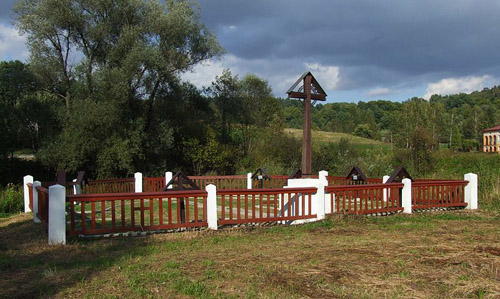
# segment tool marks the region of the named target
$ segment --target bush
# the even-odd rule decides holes
[[[24,202],[23,201],[23,194],[21,188],[10,183],[4,190],[0,190],[0,217],[4,217],[14,213],[22,212]]]

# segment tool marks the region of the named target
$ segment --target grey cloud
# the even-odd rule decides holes
[[[245,59],[267,59],[271,65],[276,58],[294,61],[313,61],[326,65],[336,65],[342,67],[345,80],[338,88],[353,88],[362,84],[374,86],[381,84],[405,84],[400,81],[425,75],[434,76],[444,73],[451,76],[461,76],[483,73],[487,70],[492,71],[491,65],[500,65],[500,38],[500,22],[498,17],[500,1],[468,1],[464,0],[434,1],[294,1],[287,0],[257,1],[201,0],[202,17],[207,26],[216,32],[221,43],[229,53]],[[230,26],[235,26],[235,30],[226,30]]]

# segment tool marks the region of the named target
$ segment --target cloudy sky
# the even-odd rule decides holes
[[[285,0],[199,0],[203,22],[215,33],[227,53],[221,60],[208,62],[183,76],[199,86],[206,86],[226,68],[241,76],[251,72],[269,81],[276,96],[283,96],[288,87],[305,71],[310,69],[328,94],[328,102],[382,99],[401,101],[416,96],[428,98],[434,93],[443,94],[472,91],[500,84],[500,0],[400,0],[396,1],[370,0],[311,0],[307,1]],[[0,12],[0,60],[18,59],[27,60],[28,53],[24,45],[25,37],[20,37],[10,23],[13,0],[0,0],[2,4]]]

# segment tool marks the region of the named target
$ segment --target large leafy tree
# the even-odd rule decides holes
[[[31,68],[42,83],[44,92],[60,97],[66,108],[62,131],[58,139],[44,150],[45,162],[53,166],[73,170],[83,167],[102,176],[131,172],[142,168],[148,155],[148,138],[163,138],[163,144],[171,142],[171,130],[155,121],[154,105],[162,95],[169,92],[174,85],[178,85],[179,75],[201,61],[220,55],[223,51],[213,34],[201,23],[199,9],[196,2],[187,0],[150,0],[21,0],[15,5],[16,23],[19,30],[28,35]],[[118,173],[113,173],[113,169],[117,169]]]
[[[12,155],[13,151],[20,147],[22,141],[19,135],[19,132],[25,124],[21,120],[20,111],[19,107],[23,104],[23,99],[27,93],[34,92],[38,87],[38,83],[32,74],[28,69],[27,65],[19,61],[11,61],[7,62],[0,62],[0,137],[0,159],[8,155]],[[39,110],[37,114],[41,114]]]

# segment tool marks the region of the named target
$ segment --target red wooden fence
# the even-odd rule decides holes
[[[331,209],[325,213],[367,214],[384,213],[382,212],[391,213],[404,210],[403,209],[400,204],[400,190],[404,185],[400,183],[389,183],[387,184],[350,185],[338,186],[330,186],[326,187],[326,192],[330,194],[329,197]],[[384,191],[387,195],[384,202]]]
[[[317,188],[287,188],[285,189],[262,189],[240,190],[223,190],[216,193],[221,197],[218,204],[221,208],[220,217],[218,221],[219,224],[230,224],[253,223],[273,221],[283,221],[316,218],[316,214],[311,214],[312,194],[317,192]]]
[[[366,181],[353,181],[352,179],[341,176],[327,176],[328,185],[331,186],[344,185],[348,185],[369,184],[378,184],[382,183],[382,179],[376,178],[369,178],[368,177]]]
[[[68,219],[69,227],[67,231],[69,236],[100,234],[134,231],[148,231],[207,226],[207,192],[200,190],[192,191],[175,191],[156,193],[124,193],[67,195],[66,201],[69,208]]]
[[[38,196],[38,214],[37,212],[38,217],[46,227],[48,227],[49,219],[49,194],[48,189],[40,186],[38,186],[34,189],[36,189]]]
[[[28,183],[27,185],[28,189],[29,201],[29,207],[32,212],[33,210],[33,185],[32,183]]]
[[[269,180],[262,180],[262,184],[261,186],[261,181],[257,180],[253,180],[253,184],[252,188],[257,189],[261,188],[264,189],[271,189],[282,188],[287,185],[288,176],[284,175],[271,175]]]
[[[464,188],[468,183],[468,181],[458,180],[449,181],[437,180],[431,180],[427,181],[416,181],[412,183],[412,209],[424,209],[444,207],[463,207],[467,206],[464,196]]]
[[[144,192],[162,192],[163,188],[165,185],[165,177],[145,177],[144,180]]]
[[[98,180],[90,181],[86,184],[85,184],[83,188],[82,193],[87,194],[92,194],[115,193],[129,193],[135,191],[135,178],[122,178],[120,179],[114,179]]]
[[[202,189],[204,189],[207,185],[211,184],[215,185],[218,190],[225,189],[247,189],[247,175],[234,175],[232,176],[188,176],[196,185]]]

